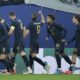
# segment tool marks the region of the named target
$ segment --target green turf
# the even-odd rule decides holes
[[[80,75],[0,75],[0,80],[80,80]]]

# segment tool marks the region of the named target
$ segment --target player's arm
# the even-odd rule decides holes
[[[4,22],[4,23],[6,27],[8,32],[9,32],[10,28],[9,24],[6,22]]]
[[[10,30],[8,34],[8,35],[12,35],[15,29],[15,27],[13,26],[11,26]]]
[[[24,27],[23,32],[23,36],[24,38],[28,36],[30,32],[30,30],[28,29],[25,28],[27,27]]]
[[[75,39],[75,35],[68,43],[68,44],[72,43]]]
[[[0,39],[0,43],[7,39],[8,37],[8,35],[5,29],[3,27],[2,31],[4,32],[4,36],[1,38]]]
[[[47,26],[47,33],[46,40],[48,40],[50,35],[50,30]]]
[[[43,11],[39,11],[39,13],[41,17],[41,23],[44,24],[45,22],[44,16],[42,12]]]

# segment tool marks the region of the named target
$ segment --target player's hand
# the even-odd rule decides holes
[[[67,41],[66,43],[65,41],[65,45],[68,45]]]
[[[41,14],[42,14],[42,11],[40,9],[38,13]]]
[[[62,39],[62,42],[66,42],[66,40],[64,39]]]
[[[50,38],[46,37],[46,41],[48,41],[48,39]]]

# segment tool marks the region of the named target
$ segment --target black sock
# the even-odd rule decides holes
[[[29,62],[27,57],[26,56],[25,54],[23,57],[22,55],[22,58],[27,68],[28,66],[29,68]]]
[[[57,63],[58,68],[61,68],[61,58],[59,54],[55,54],[55,56]]]
[[[31,69],[32,69],[33,65],[33,59],[31,55],[29,55],[29,61]]]
[[[14,68],[13,70],[14,64],[9,60],[7,60],[7,64],[11,71],[14,72]]]
[[[67,55],[63,55],[63,57],[67,63],[71,65],[72,63],[72,62],[68,56]]]
[[[16,57],[11,57],[11,61],[14,65]]]
[[[45,63],[40,59],[36,57],[34,57],[33,60],[34,60],[40,64],[44,67],[45,67]]]

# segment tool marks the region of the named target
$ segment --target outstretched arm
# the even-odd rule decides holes
[[[42,12],[43,11],[39,11],[39,13],[41,16],[41,23],[43,23],[44,25],[45,21],[44,16]]]
[[[75,35],[68,43],[68,44],[72,43],[75,39]]]

